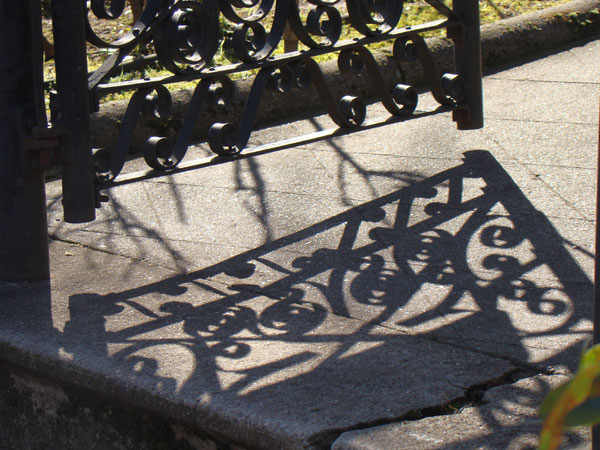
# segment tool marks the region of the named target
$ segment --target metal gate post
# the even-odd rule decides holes
[[[53,112],[53,124],[65,131],[61,153],[64,218],[66,222],[75,223],[88,222],[95,219],[95,205],[96,197],[93,166],[90,142],[90,117],[89,96],[87,80],[87,65],[85,15],[85,0],[52,0],[53,31],[55,48],[57,95],[52,106],[58,110]]]
[[[482,69],[481,54],[479,6],[479,0],[453,0],[453,10],[463,21],[464,27],[461,36],[451,36],[454,42],[454,51],[455,69],[466,83],[464,102],[467,108],[454,111],[453,119],[456,123],[459,130],[479,129],[483,127]]]
[[[49,278],[48,244],[45,190],[43,168],[31,166],[25,156],[26,141],[39,121],[43,109],[43,99],[40,107],[41,70],[42,64],[41,41],[35,43],[35,34],[41,31],[41,21],[37,31],[34,18],[39,16],[39,0],[26,1],[0,0],[0,279],[7,281],[31,281]]]

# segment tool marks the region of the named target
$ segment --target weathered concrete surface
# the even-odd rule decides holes
[[[540,75],[538,64],[548,68],[573,65],[598,53],[596,42],[486,78],[484,88],[490,118],[485,129],[462,133],[449,126],[447,114],[391,125],[379,126],[224,165],[211,167],[112,189],[111,202],[99,211],[99,220],[89,225],[66,225],[60,219],[60,208],[51,208],[52,233],[59,238],[79,242],[217,282],[251,288],[257,293],[274,292],[283,297],[300,286],[303,298],[333,313],[374,322],[399,331],[425,335],[521,363],[575,367],[580,344],[590,329],[593,226],[597,104],[591,101],[598,84],[580,82],[597,79],[597,68],[586,64],[575,75],[559,68],[556,83],[546,71],[541,81],[527,75],[527,68]],[[257,145],[275,137],[283,139],[298,131],[318,131],[333,126],[327,118],[320,117],[260,131],[254,138]],[[462,200],[480,199],[472,205],[449,205],[441,216],[435,209],[449,200],[448,180],[461,178]],[[427,94],[421,96],[420,110],[434,107]],[[490,239],[490,233],[507,234],[508,241]],[[383,113],[375,104],[370,112],[373,117]],[[490,153],[466,153],[467,149],[484,149]],[[571,179],[586,179],[592,182],[573,184]],[[244,275],[237,280],[230,275],[238,270]],[[518,94],[506,100],[506,92]]]
[[[514,368],[510,363],[365,322],[332,314],[308,301],[298,286],[280,294],[245,284],[217,283],[195,275],[168,274],[162,269],[114,255],[101,254],[86,248],[55,242],[52,247],[52,259],[68,277],[59,276],[52,279],[52,291],[44,301],[29,294],[21,299],[14,286],[3,285],[6,301],[0,323],[3,355],[16,364],[62,379],[100,395],[142,408],[169,421],[195,427],[218,438],[253,448],[304,448],[326,444],[342,430],[361,423],[395,419],[412,410],[444,403],[463,396],[465,388],[499,378]],[[94,276],[94,266],[111,270]],[[37,285],[37,293],[44,295],[44,285]]]
[[[483,450],[506,449],[514,450],[533,449],[537,448],[538,438],[537,430],[541,429],[541,421],[538,415],[538,407],[551,388],[556,388],[569,378],[562,375],[539,375],[521,380],[513,384],[493,388],[487,391],[480,406],[465,406],[450,414],[345,433],[333,444],[332,450],[373,450],[403,448],[419,450],[451,449],[456,450],[479,449]],[[590,432],[584,429],[571,430],[566,434],[561,449],[583,450],[589,448]]]

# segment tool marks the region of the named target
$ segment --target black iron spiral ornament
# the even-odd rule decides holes
[[[184,157],[193,134],[196,121],[206,103],[215,106],[227,106],[232,100],[234,87],[233,82],[227,77],[223,76],[214,78],[202,80],[195,89],[188,108],[177,140],[174,145],[165,137],[153,136],[146,141],[143,152],[146,163],[155,170],[164,170],[174,168]]]
[[[346,0],[350,21],[353,27],[365,36],[374,36],[388,33],[394,29],[398,23],[401,17],[403,9],[403,0]]]
[[[236,23],[240,23],[250,21],[261,21],[269,14],[272,9],[274,4],[274,0],[219,0],[219,6],[224,16],[230,21]]]
[[[168,18],[159,25],[155,34],[154,43],[158,58],[162,65],[171,72],[183,74],[196,72],[201,70],[211,63],[218,48],[220,36],[219,25],[219,12],[215,0],[202,0],[201,2],[195,1],[185,1],[177,3]]]
[[[236,24],[232,34],[226,44],[241,61],[248,63],[258,62],[266,59],[274,52],[282,38],[285,25],[287,20],[289,0],[219,0],[219,6],[222,13],[227,20]],[[273,11],[273,17],[271,29],[267,32],[261,21]],[[249,15],[241,14],[245,10]]]
[[[95,31],[89,20],[89,14],[86,19],[87,40],[93,45],[99,48],[106,48],[123,49],[128,47],[133,48],[144,38],[146,33],[150,28],[161,11],[166,11],[169,7],[164,3],[172,3],[173,0],[147,0],[146,4],[138,20],[132,25],[130,30],[120,37],[112,41],[108,41],[99,36]],[[122,17],[125,11],[126,0],[110,0],[107,7],[107,0],[91,0],[89,6],[89,10],[97,19],[115,21]]]
[[[418,59],[420,60],[429,84],[433,97],[442,105],[455,105],[462,101],[465,91],[465,85],[464,80],[460,76],[450,73],[440,74],[439,70],[423,37],[416,33],[395,40],[393,47],[393,56],[398,63],[407,62],[413,62]]]
[[[126,0],[110,0],[108,9],[107,7],[107,2],[103,0],[91,0],[91,4],[90,4],[92,11],[98,18],[103,19],[115,19],[121,16],[125,10]]]
[[[208,133],[207,141],[212,151],[221,156],[234,156],[242,151],[248,143],[257,114],[261,98],[266,89],[282,93],[287,92],[294,87],[295,74],[288,64],[271,67],[265,67],[260,70],[254,79],[250,93],[246,102],[242,118],[237,128],[232,123],[216,123],[211,126]]]
[[[324,48],[332,46],[339,40],[342,29],[342,17],[338,9],[333,6],[340,0],[331,0],[327,1],[319,0],[308,0],[311,4],[316,5],[309,11],[304,24],[301,17],[300,10],[295,1],[290,1],[290,14],[288,18],[289,23],[295,34],[302,43],[311,48]]]
[[[243,116],[237,129],[232,123],[215,123],[209,130],[207,141],[212,151],[218,155],[232,157],[243,151],[249,140],[254,122],[256,118],[261,97],[266,89],[280,93],[285,93],[294,88],[304,89],[313,84],[323,105],[334,122],[340,127],[349,128],[360,126],[366,118],[366,106],[360,98],[350,95],[345,95],[336,101],[317,62],[309,57],[289,64],[262,68],[255,78],[248,98],[245,105]]]
[[[171,95],[167,87],[179,82],[195,82],[195,89],[176,137],[156,136],[146,137],[143,152],[146,163],[154,170],[171,172],[183,159],[194,136],[201,111],[207,105],[227,105],[232,97],[233,84],[230,77],[242,72],[254,78],[241,118],[232,118],[228,123],[211,123],[206,140],[213,152],[226,159],[237,158],[248,144],[264,93],[268,90],[280,93],[312,86],[323,106],[338,127],[359,128],[366,118],[366,107],[362,99],[330,84],[317,60],[326,53],[338,53],[338,70],[361,78],[361,83],[344,85],[353,91],[365,81],[370,82],[375,94],[390,113],[407,120],[416,110],[418,96],[413,86],[389,82],[377,60],[366,46],[377,42],[394,41],[392,55],[398,65],[420,61],[428,84],[435,99],[447,110],[464,112],[465,82],[459,75],[440,72],[422,35],[426,31],[454,27],[461,17],[448,13],[446,22],[437,21],[418,27],[397,28],[403,12],[403,0],[146,0],[141,15],[133,25],[127,15],[129,0],[87,0],[88,41],[97,47],[110,49],[108,58],[88,78],[88,88],[93,99],[122,90],[134,91],[122,120],[118,139],[112,151],[98,149],[95,153],[97,183],[111,185],[121,171],[133,142],[138,122],[149,115],[162,122],[170,118]],[[156,61],[171,74],[146,72],[143,79],[111,82],[109,77],[122,67],[138,68]],[[286,23],[307,49],[281,55],[272,55],[282,42]],[[98,21],[111,21],[123,30],[119,38],[108,40],[91,28]],[[354,35],[342,41],[343,12],[347,12]],[[214,58],[221,49],[239,60],[220,66]],[[135,59],[135,48],[149,44],[146,48],[157,53]],[[436,9],[443,10],[438,1],[426,0]]]
[[[292,74],[295,86],[302,89],[306,88],[312,84],[315,88],[322,104],[326,109],[329,115],[336,125],[345,128],[350,128],[360,126],[366,117],[366,107],[363,101],[358,97],[350,95],[345,95],[336,100],[328,84],[318,63],[311,58],[306,58],[292,63]]]
[[[365,68],[368,73],[368,77],[373,86],[374,90],[386,109],[392,114],[398,116],[412,114],[416,108],[418,100],[418,95],[416,91],[412,86],[401,84],[395,85],[390,94],[386,88],[383,77],[375,59],[369,50],[364,47],[358,47],[351,50],[344,50],[339,54],[338,61],[338,66],[341,72],[360,74]]]
[[[113,152],[103,148],[93,150],[94,157],[96,177],[98,181],[110,181],[115,179],[120,173],[124,165],[128,155],[135,127],[141,116],[151,116],[163,121],[171,114],[172,104],[172,98],[168,89],[160,84],[151,88],[143,88],[139,89],[135,92],[130,100],[124,117],[122,120],[122,126]]]

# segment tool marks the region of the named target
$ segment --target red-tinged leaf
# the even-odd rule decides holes
[[[590,398],[595,397],[600,397],[600,377],[596,377],[593,382],[590,390],[589,395]]]
[[[553,450],[557,449],[560,443],[562,436],[562,430],[557,435],[553,430],[547,429],[543,429],[541,434],[539,443],[538,450]]]
[[[540,437],[540,450],[554,450],[559,447],[565,426],[590,425],[600,423],[600,346],[597,345],[585,352],[581,359],[578,371],[571,380],[555,389],[547,395],[540,409],[540,415],[544,420],[543,427]]]

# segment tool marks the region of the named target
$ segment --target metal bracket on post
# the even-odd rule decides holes
[[[29,174],[35,171],[48,169],[54,165],[59,159],[59,151],[64,131],[56,128],[45,128],[36,126],[32,129],[30,134],[22,137],[22,146],[24,153],[23,159],[24,173]]]

